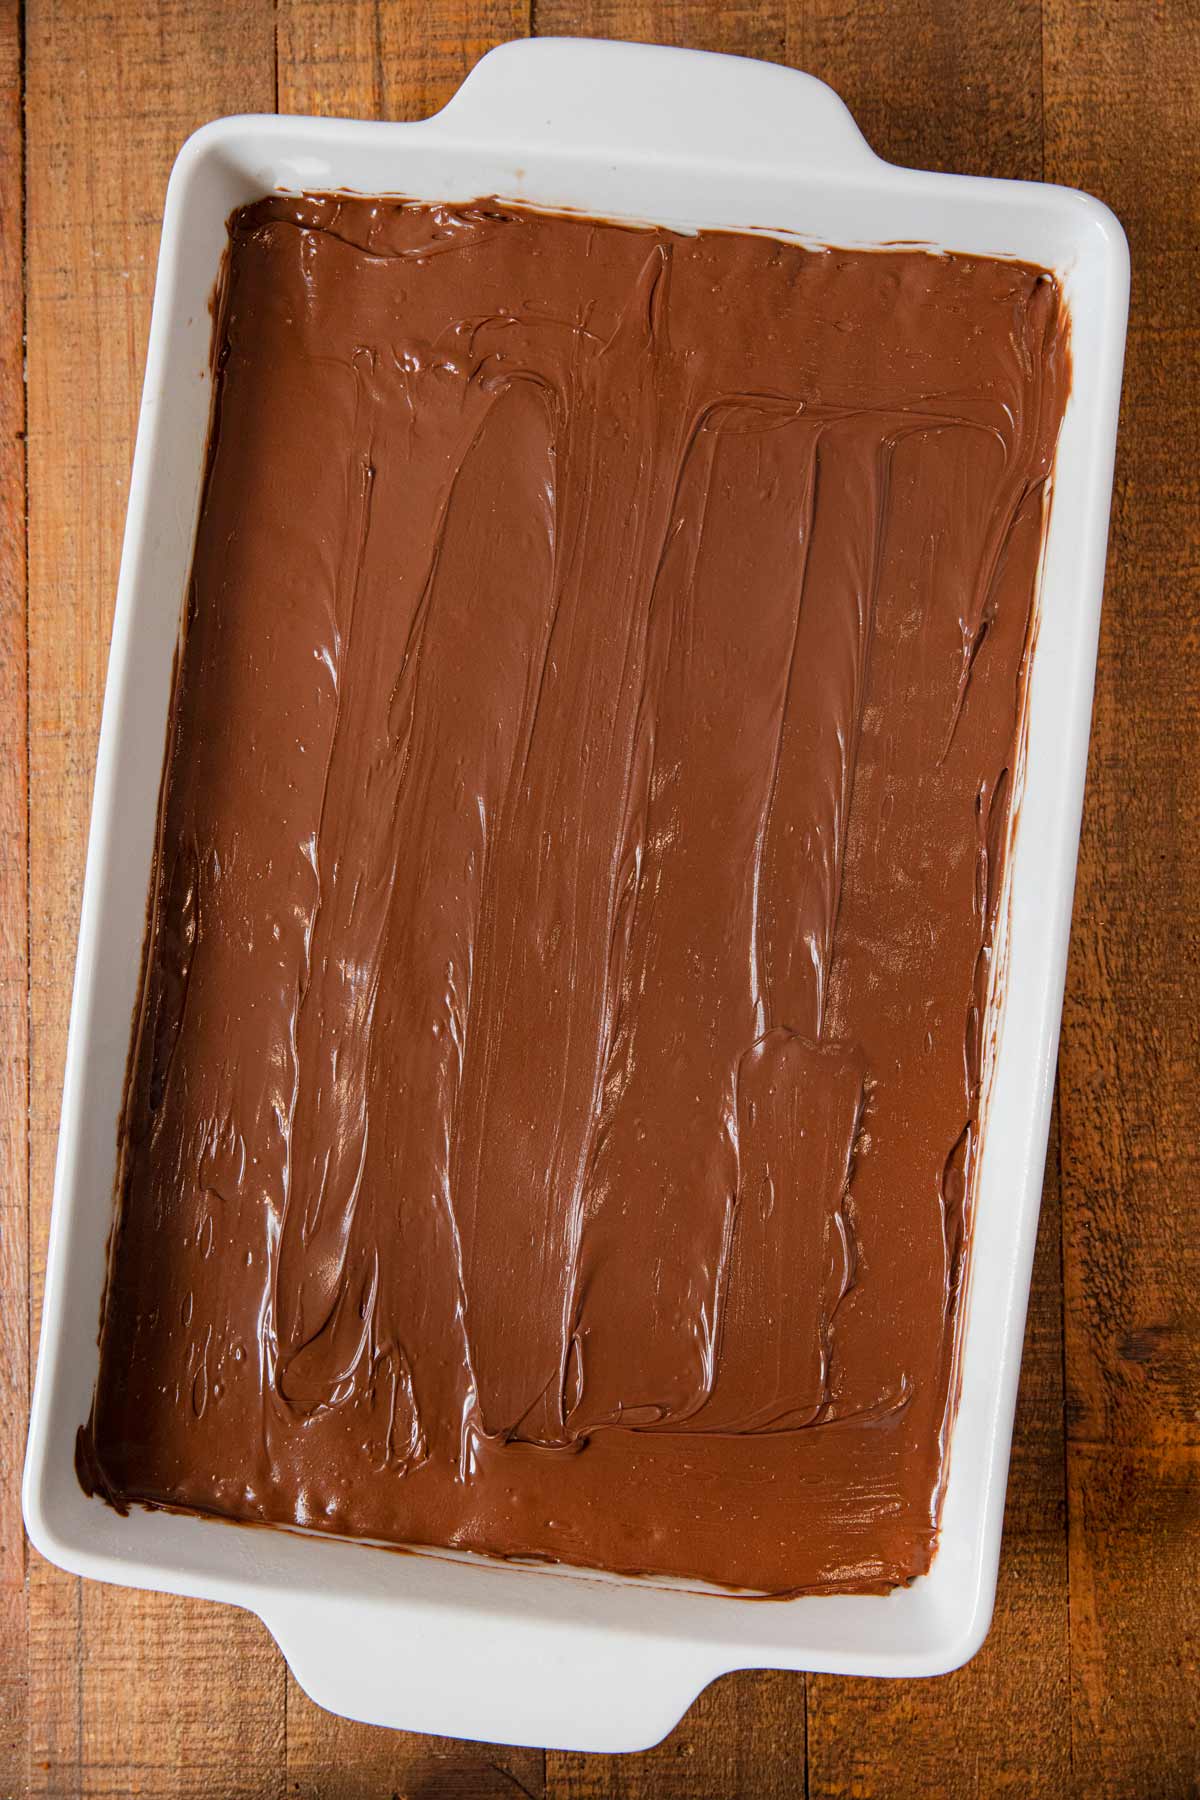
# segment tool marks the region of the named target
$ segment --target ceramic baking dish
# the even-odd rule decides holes
[[[1128,258],[1121,226],[1098,201],[1062,188],[913,172],[877,160],[837,96],[813,78],[771,65],[676,50],[574,39],[510,43],[485,57],[441,115],[414,125],[246,116],[215,121],[182,148],[169,185],[99,749],[65,1079],[41,1341],[24,1482],[24,1513],[31,1540],[51,1560],[81,1575],[239,1604],[263,1618],[305,1689],[326,1708],[376,1723],[459,1736],[583,1749],[634,1750],[658,1740],[713,1677],[743,1665],[896,1676],[935,1675],[970,1658],[985,1636],[993,1604],[1012,1423],[1051,1097],[1087,744],[1127,302]],[[1007,879],[1003,976],[991,1010],[990,1086],[975,1202],[960,1402],[952,1439],[940,1545],[930,1574],[888,1597],[819,1597],[772,1603],[567,1571],[511,1567],[450,1554],[414,1553],[138,1509],[125,1518],[81,1492],[72,1466],[75,1434],[91,1403],[124,1074],[137,988],[172,671],[198,504],[210,407],[209,305],[232,208],[272,189],[349,189],[457,201],[488,194],[688,229],[722,225],[853,246],[904,243],[1033,259],[1058,272],[1070,310],[1074,375],[1055,474],[1030,690],[1027,761]]]

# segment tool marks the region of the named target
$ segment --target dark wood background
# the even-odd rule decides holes
[[[1200,128],[1200,6],[1193,0],[582,0],[299,0],[0,0],[0,1576],[0,1796],[265,1796],[577,1800],[988,1796],[1173,1797],[1200,1793],[1200,1371],[1197,1143],[1200,700],[1197,134]],[[200,121],[237,110],[417,117],[441,105],[486,47],[532,30],[685,43],[792,63],[833,83],[878,151],[900,163],[1077,184],[1107,199],[1127,226],[1134,260],[1133,304],[1090,774],[1051,1149],[1023,1375],[996,1622],[986,1648],[964,1672],[919,1685],[746,1672],[717,1682],[658,1750],[625,1760],[459,1744],[357,1727],[322,1714],[302,1695],[258,1621],[225,1608],[83,1584],[47,1565],[24,1545],[17,1498],[31,1355],[38,1324],[70,983],[101,693],[165,182],[175,149]]]

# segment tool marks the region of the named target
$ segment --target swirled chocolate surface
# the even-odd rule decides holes
[[[120,1506],[137,1501],[375,1538],[690,1577],[769,1592],[887,1588],[927,1569],[936,1541],[980,1109],[985,1009],[1048,485],[1069,376],[1064,314],[1052,279],[1019,263],[905,252],[811,251],[764,236],[637,230],[483,202],[459,208],[321,196],[267,199],[235,214],[218,323],[217,400],[170,733],[142,1007],[135,1031],[96,1403],[78,1448],[81,1479]]]

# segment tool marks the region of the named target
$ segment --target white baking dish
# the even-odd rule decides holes
[[[741,1665],[899,1676],[938,1674],[968,1659],[986,1634],[994,1597],[1011,1430],[1049,1114],[1085,765],[1127,301],[1128,257],[1120,225],[1098,201],[1062,188],[911,172],[878,161],[836,96],[811,76],[740,59],[613,43],[536,39],[492,51],[438,117],[415,125],[256,117],[217,120],[183,146],[169,185],[103,717],[67,1059],[41,1343],[24,1482],[24,1513],[31,1540],[51,1560],[81,1575],[241,1604],[262,1616],[307,1692],[330,1709],[374,1722],[452,1735],[582,1749],[633,1750],[658,1740],[713,1677]],[[75,1434],[91,1403],[122,1090],[139,970],[172,669],[200,489],[210,397],[208,304],[233,207],[272,189],[346,189],[456,200],[488,194],[671,225],[758,228],[835,244],[909,243],[1034,259],[1059,273],[1070,306],[1074,379],[1058,457],[1031,685],[1026,779],[1009,867],[1005,976],[993,1010],[991,1083],[976,1199],[961,1386],[939,1551],[929,1575],[890,1597],[825,1597],[770,1603],[644,1583],[374,1547],[141,1510],[123,1518],[80,1490],[72,1465]]]

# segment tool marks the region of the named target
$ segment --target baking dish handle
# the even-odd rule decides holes
[[[775,64],[701,51],[588,39],[538,38],[509,41],[485,55],[431,125],[457,138],[511,146],[604,149],[611,158],[652,155],[693,162],[714,161],[779,170],[795,164],[827,171],[878,163],[840,97],[815,77]]]
[[[494,1742],[586,1751],[624,1752],[652,1747],[670,1731],[703,1688],[728,1666],[714,1663],[713,1648],[663,1642],[650,1633],[580,1627],[578,1620],[473,1609],[469,1619],[436,1605],[369,1605],[309,1593],[275,1597],[259,1611],[301,1687],[317,1704],[339,1715],[393,1728]]]

